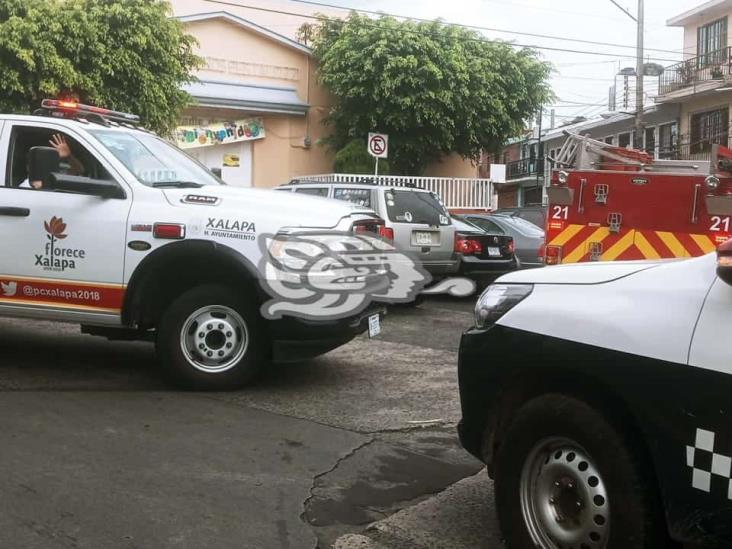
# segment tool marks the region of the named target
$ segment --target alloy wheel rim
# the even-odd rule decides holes
[[[523,518],[532,541],[539,549],[606,549],[610,530],[610,509],[606,486],[593,459],[578,443],[565,438],[547,438],[535,445],[524,463],[520,483],[520,501]]]
[[[249,342],[249,334],[246,323],[239,313],[229,307],[218,305],[209,305],[194,311],[183,324],[180,335],[180,343],[184,356],[191,365],[198,370],[207,373],[222,373],[236,366],[246,353]]]

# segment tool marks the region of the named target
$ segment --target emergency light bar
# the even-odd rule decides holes
[[[136,124],[140,124],[140,117],[136,115],[79,103],[75,101],[51,99],[44,99],[41,104],[41,108],[50,111],[59,111],[63,113],[77,114],[82,115],[86,113],[99,116],[112,121]]]

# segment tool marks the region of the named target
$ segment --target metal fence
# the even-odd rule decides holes
[[[375,176],[352,174],[333,174],[307,175],[297,179],[326,183],[374,183],[384,186],[401,187],[413,185],[433,192],[439,195],[447,208],[452,209],[491,209],[492,191],[490,179],[470,178],[400,176]]]
[[[534,176],[541,176],[544,172],[544,156],[537,158],[526,158],[506,163],[506,177],[508,180],[519,179]]]
[[[695,57],[667,67],[659,77],[659,96],[681,89],[695,86],[700,83],[715,80],[723,80],[732,74],[732,48],[728,47]]]

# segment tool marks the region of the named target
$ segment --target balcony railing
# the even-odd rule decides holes
[[[668,67],[664,71],[659,77],[659,95],[667,94],[682,89],[695,86],[701,83],[717,80],[722,81],[732,74],[732,65],[731,46],[692,58]]]
[[[732,146],[732,136],[728,132],[707,136],[703,138],[696,137],[694,141],[689,135],[683,135],[679,137],[679,141],[670,146],[663,146],[659,147],[659,158],[673,160],[687,160],[706,161],[711,160],[711,152],[713,144],[719,144],[728,147]]]
[[[510,162],[506,164],[506,177],[507,181],[530,177],[543,175],[544,171],[544,157],[538,158],[526,158]]]

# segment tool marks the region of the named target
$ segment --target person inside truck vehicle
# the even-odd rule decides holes
[[[10,138],[9,154],[5,185],[13,188],[51,190],[41,187],[38,182],[32,182],[28,181],[29,170],[28,157],[30,150],[34,147],[52,147],[58,151],[60,159],[60,171],[69,175],[90,177],[96,179],[113,180],[112,176],[88,149],[68,134],[55,130],[39,127],[18,125],[13,131]]]
[[[69,166],[68,173],[71,175],[83,175],[84,171],[84,166],[74,155],[64,135],[56,133],[52,137],[47,143],[59,153],[59,157],[62,162],[66,162]],[[29,181],[30,168],[29,161],[29,148],[26,157],[26,172],[27,176],[18,186],[18,188],[24,188],[40,190],[43,186],[43,181]]]

